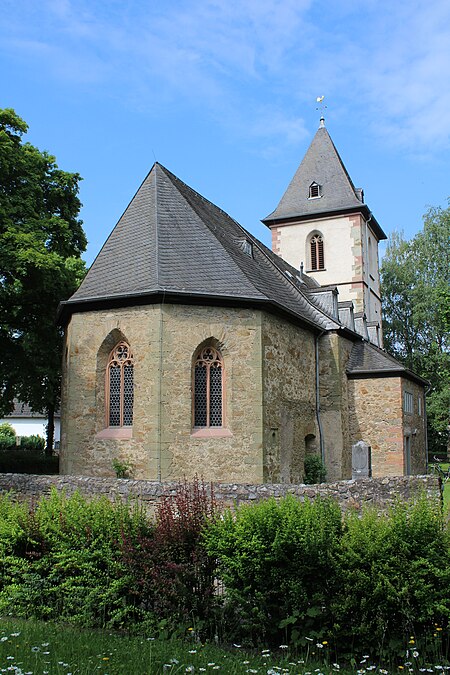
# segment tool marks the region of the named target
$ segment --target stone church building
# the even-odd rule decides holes
[[[362,440],[370,447],[373,476],[424,473],[426,466],[424,381],[387,354],[382,347],[380,283],[378,268],[378,242],[387,237],[365,203],[362,190],[355,188],[322,120],[320,126],[304,158],[276,209],[262,221],[273,232],[271,251],[222,210],[193,190],[160,164],[155,163],[108,238],[76,293],[60,307],[59,320],[65,329],[63,372],[60,466],[63,474],[114,476],[113,460],[131,463],[134,478],[165,481],[200,476],[209,481],[247,483],[302,483],[305,455],[316,454],[323,458],[330,481],[352,477],[352,446]]]

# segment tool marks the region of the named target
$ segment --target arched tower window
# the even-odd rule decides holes
[[[219,351],[210,345],[201,348],[194,360],[193,375],[193,423],[194,427],[222,427],[223,423],[223,391],[224,375],[223,358]]]
[[[127,343],[122,341],[116,345],[110,354],[107,366],[106,375],[106,394],[107,422],[109,427],[122,427],[131,426],[133,421],[133,402],[134,397],[133,386],[133,356],[131,352],[130,347]]]
[[[324,246],[323,237],[319,234],[314,234],[310,240],[310,253],[311,271],[323,270],[325,269],[324,260]]]

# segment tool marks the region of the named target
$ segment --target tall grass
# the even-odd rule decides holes
[[[8,619],[0,619],[0,672],[22,675],[148,675],[194,673],[219,671],[228,675],[255,673],[262,675],[276,675],[280,673],[308,675],[339,673],[343,675],[368,675],[373,672],[385,675],[395,672],[399,674],[440,673],[450,669],[447,663],[441,658],[437,643],[434,661],[422,660],[419,647],[411,637],[405,644],[402,659],[384,663],[373,661],[364,653],[356,654],[346,662],[337,663],[327,640],[310,640],[307,646],[300,651],[293,651],[286,645],[281,645],[276,649],[243,650],[238,644],[223,649],[213,644],[201,644],[192,628],[186,631],[185,639],[155,638],[151,635],[135,637],[102,631],[91,631],[58,626],[50,623]]]

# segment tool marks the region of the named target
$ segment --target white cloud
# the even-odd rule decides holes
[[[307,134],[301,114],[314,109],[316,96],[325,92],[327,104],[337,117],[346,108],[365,120],[368,127],[390,144],[422,152],[434,143],[447,144],[450,133],[450,5],[447,0],[435,0],[431,5],[422,0],[370,0],[363,5],[357,0],[344,0],[324,6],[313,0],[182,0],[170,3],[106,0],[23,0],[20,15],[11,0],[7,0],[0,22],[0,48],[63,83],[68,81],[98,88],[106,96],[115,96],[143,109],[178,101],[206,110],[231,132],[239,136],[250,130],[249,136],[270,141],[277,135],[284,143],[298,143]]]

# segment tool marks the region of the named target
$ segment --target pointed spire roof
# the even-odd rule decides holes
[[[385,240],[386,236],[364,202],[362,190],[356,189],[324,124],[325,119],[321,118],[321,123],[301,163],[276,209],[261,222],[270,226],[286,220],[303,220],[335,214],[359,211],[367,218],[371,217],[371,225],[379,238]],[[310,187],[313,183],[319,186],[319,196],[310,197]]]
[[[336,328],[340,325],[308,299],[308,287],[297,271],[274,254],[223,211],[190,188],[159,163],[155,163],[97,256],[79,288],[68,301],[60,304],[59,323],[65,323],[73,312],[105,308],[163,302],[174,302],[257,306],[272,311],[281,312],[321,330]]]

